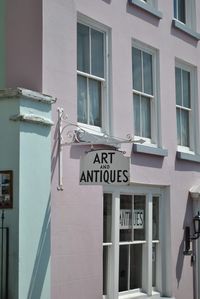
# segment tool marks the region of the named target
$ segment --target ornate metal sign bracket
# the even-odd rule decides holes
[[[68,116],[64,112],[64,108],[57,108],[58,114],[58,186],[56,190],[63,191],[63,146],[68,145],[84,145],[91,146],[92,149],[94,145],[102,145],[111,147],[119,150],[120,145],[124,143],[142,143],[145,141],[141,139],[135,141],[131,135],[132,134],[127,134],[127,138],[125,139],[120,138],[109,135],[105,133],[100,133],[94,130],[88,130],[88,131],[81,127],[79,125],[69,121]]]

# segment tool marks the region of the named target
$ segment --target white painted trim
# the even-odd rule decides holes
[[[10,120],[15,121],[25,122],[32,123],[40,125],[48,126],[52,126],[54,123],[49,119],[33,114],[16,114],[18,115],[14,115],[10,117]]]
[[[57,99],[54,97],[34,91],[27,89],[18,87],[16,88],[9,88],[0,90],[0,100],[2,100],[5,98],[20,98],[24,97],[25,98],[29,98],[29,99],[44,103],[49,104],[55,103]]]

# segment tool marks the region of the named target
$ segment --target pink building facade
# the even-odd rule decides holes
[[[189,1],[125,0],[68,0],[28,1],[6,2],[5,76],[3,88],[19,86],[56,97],[57,101],[53,105],[52,151],[51,212],[51,299],[103,299],[152,298],[200,299],[200,244],[198,240],[191,242],[192,254],[188,256],[183,254],[185,249],[184,228],[192,225],[192,220],[200,208],[200,136],[199,125],[200,109],[199,104],[200,82],[199,78],[200,60],[199,35],[200,29],[200,2],[193,0]],[[130,159],[130,183],[126,185],[79,185],[80,158],[92,149],[117,149]],[[59,139],[59,111],[63,111],[62,128],[62,140]],[[78,141],[70,137],[78,136]]]

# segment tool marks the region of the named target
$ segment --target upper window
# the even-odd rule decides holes
[[[186,25],[194,30],[195,30],[195,1],[193,0],[187,1],[189,0],[174,0],[174,18]]]
[[[156,63],[155,51],[138,47],[134,45],[132,49],[132,62],[133,84],[133,99],[134,119],[134,123],[135,135],[143,138],[148,142],[153,143],[157,143],[157,111],[156,113],[157,105],[156,88],[155,83],[156,73],[155,75],[156,69],[155,65]]]
[[[174,16],[175,18],[183,23],[186,23],[186,15],[185,4],[185,0],[174,0]]]
[[[105,84],[107,76],[106,57],[105,53],[106,45],[106,34],[105,32],[84,24],[78,22],[77,27],[77,93],[78,101],[77,106],[78,122],[91,126],[102,128],[105,117],[106,95]]]
[[[195,102],[195,74],[194,69],[188,66],[183,64],[177,63],[175,70],[176,94],[176,109],[177,131],[177,143],[181,150],[186,150],[195,151],[195,127],[196,120],[194,108]]]

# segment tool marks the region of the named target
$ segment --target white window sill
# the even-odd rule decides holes
[[[122,294],[118,296],[118,299],[148,299],[146,298],[151,299],[175,299],[175,297],[161,297],[159,293],[155,292],[153,292],[152,296],[148,296],[147,294],[139,292],[135,292],[137,293],[128,294],[122,295]],[[103,295],[103,299],[107,299],[107,296],[105,295]]]
[[[194,162],[200,163],[200,155],[198,155],[192,152],[188,152],[180,151],[178,150],[176,153],[176,155],[177,159],[182,160],[184,160]]]
[[[138,7],[149,13],[159,19],[162,19],[163,15],[162,12],[161,12],[151,5],[147,3],[143,2],[140,0],[129,0],[127,1],[131,4],[133,4]]]
[[[195,31],[189,27],[188,28],[187,24],[185,24],[176,19],[173,19],[172,23],[173,27],[185,33],[191,37],[197,40],[198,42],[200,39],[200,34]]]
[[[162,157],[168,156],[168,150],[166,149],[161,148],[149,145],[145,144],[147,145],[141,144],[133,144],[133,152],[138,153],[153,155],[159,156]]]
[[[120,294],[118,298],[119,299],[148,299],[146,298],[151,299],[176,299],[173,297],[161,297],[160,293],[153,291],[151,296],[148,296],[147,294],[140,292],[135,292],[131,294],[132,293],[126,294]]]

